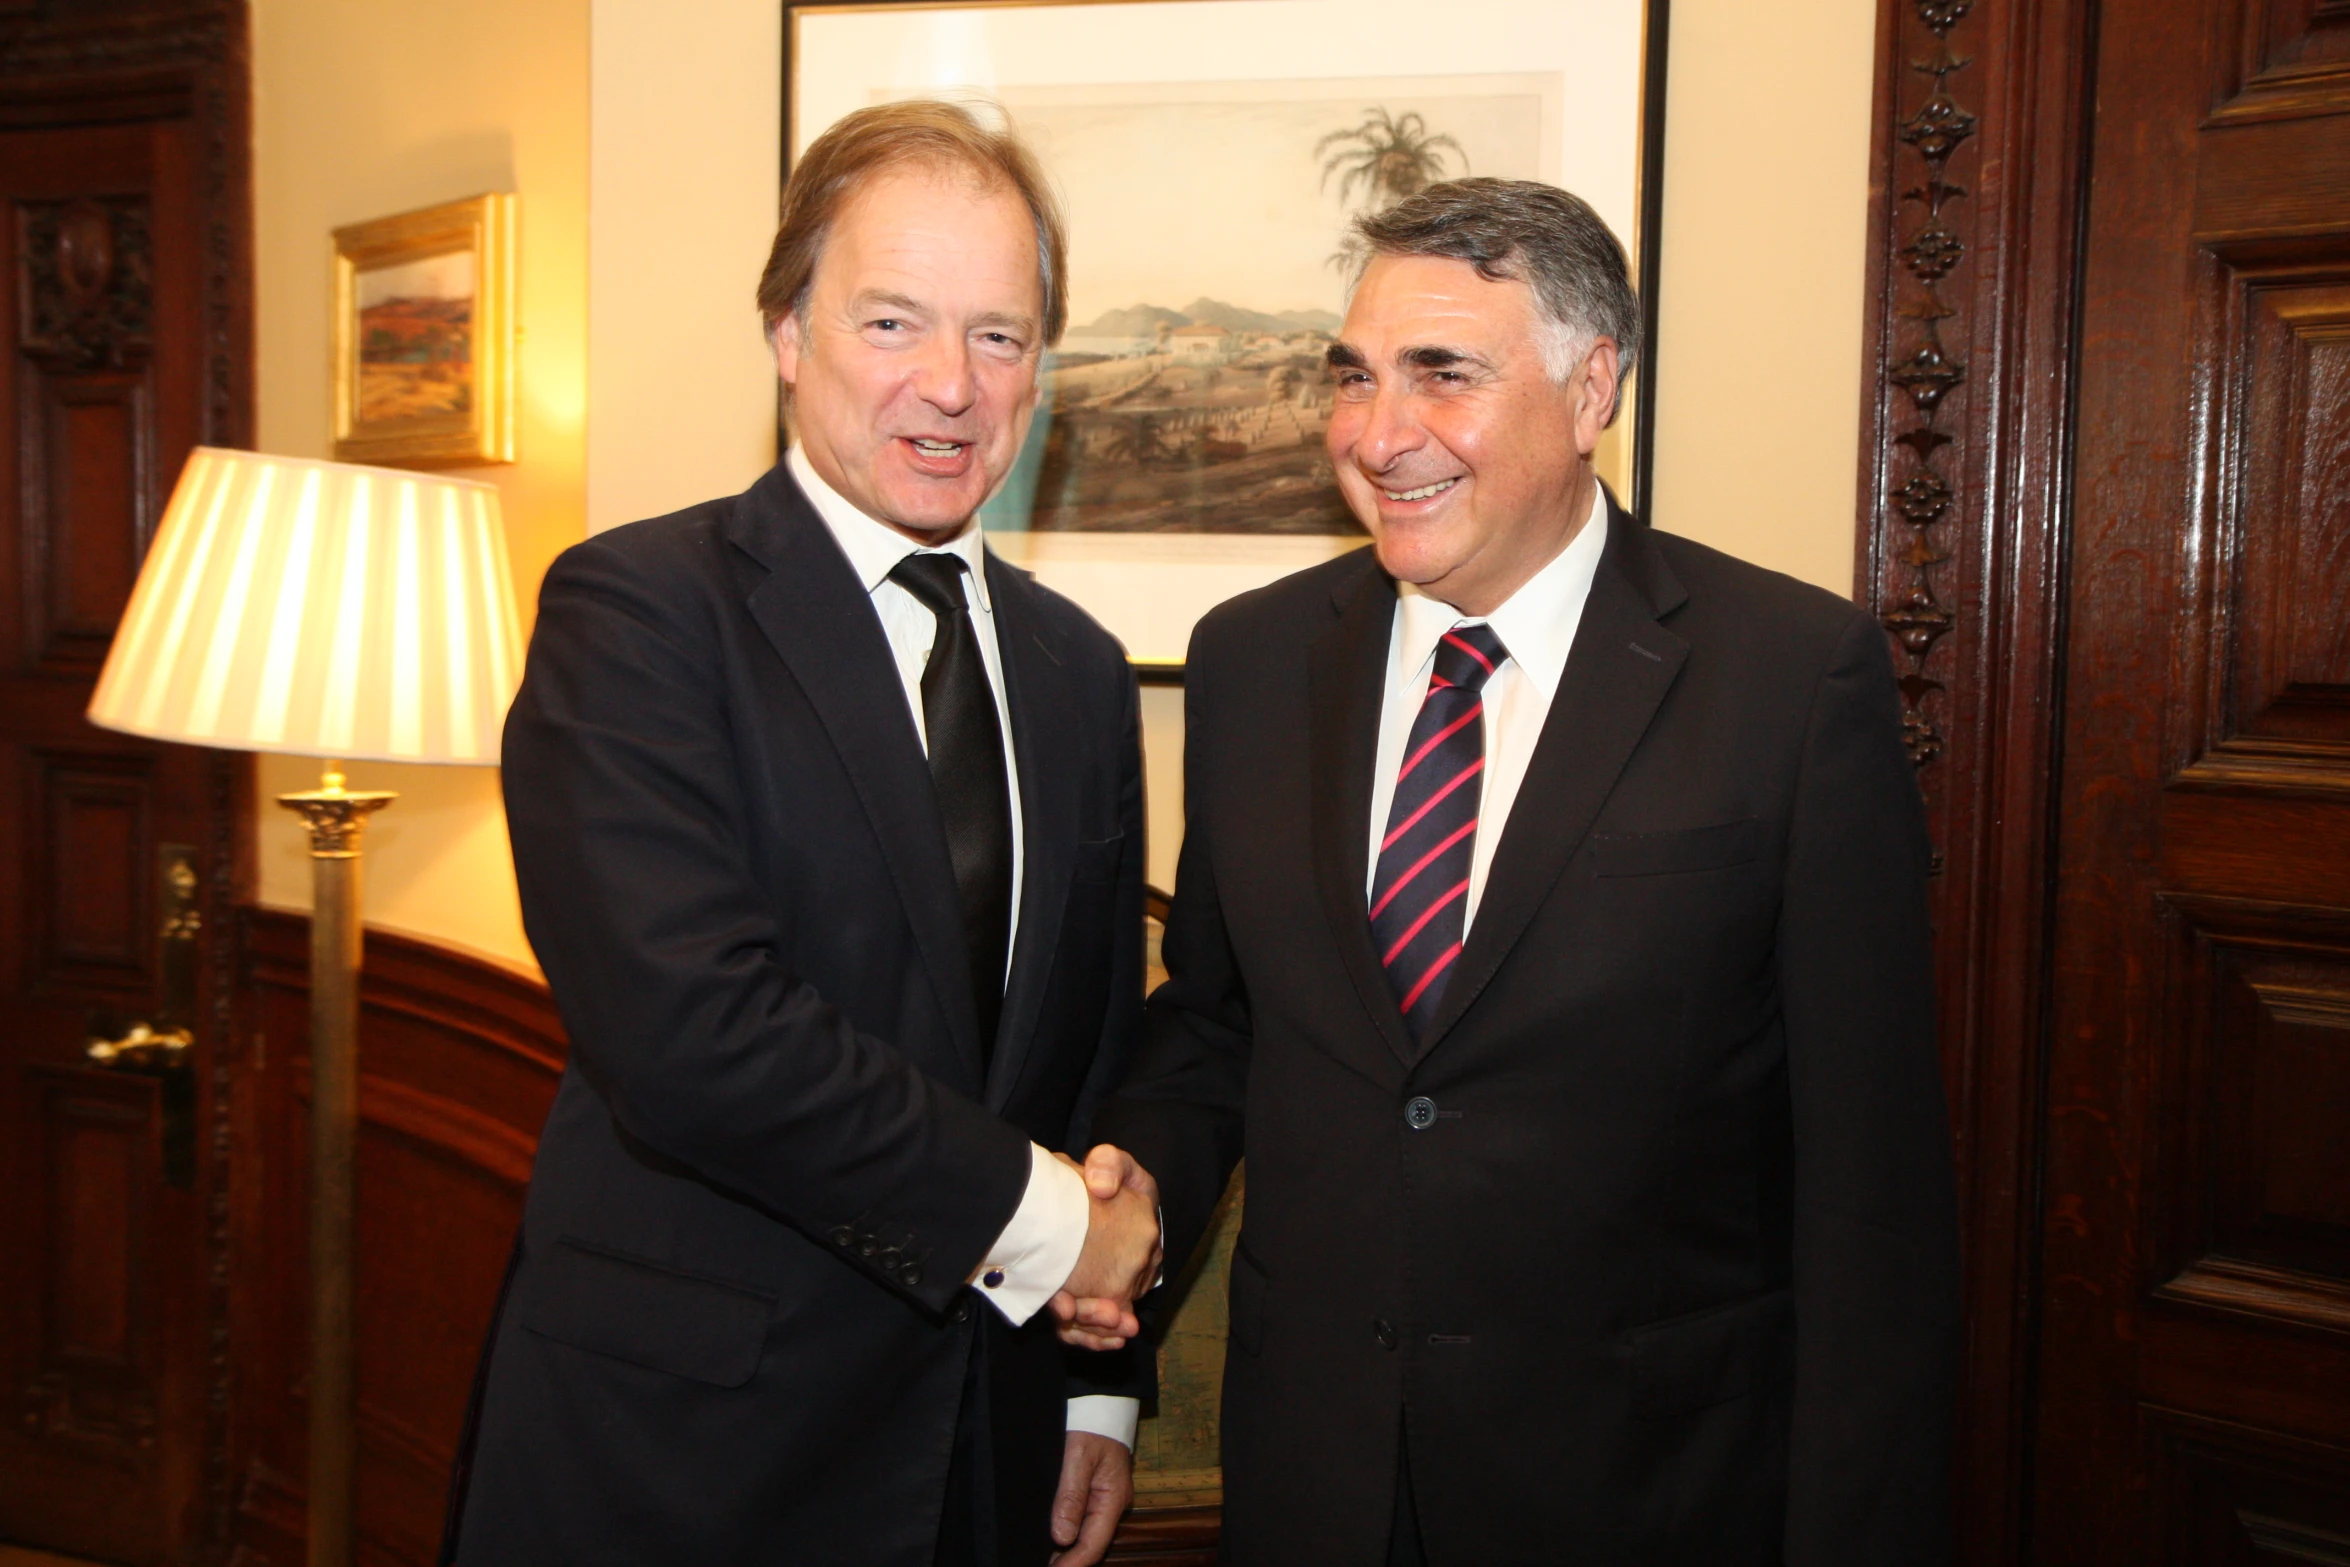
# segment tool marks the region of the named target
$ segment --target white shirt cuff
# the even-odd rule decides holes
[[[1090,1194],[1081,1175],[1032,1142],[1030,1176],[1021,1203],[969,1282],[1016,1327],[1022,1325],[1059,1291],[1078,1265],[1088,1233]]]
[[[1068,1399],[1067,1430],[1071,1432],[1083,1431],[1110,1437],[1132,1450],[1136,1444],[1139,1420],[1139,1399],[1115,1395],[1083,1395]]]

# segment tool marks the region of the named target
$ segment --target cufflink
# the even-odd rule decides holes
[[[1005,1272],[999,1268],[992,1268],[983,1273],[982,1280],[983,1285],[990,1289],[1000,1288],[1005,1280]]]

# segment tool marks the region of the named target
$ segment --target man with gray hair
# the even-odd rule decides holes
[[[1236,1160],[1248,1158],[1246,1223],[1234,1256],[1223,1426],[1227,1563],[1924,1564],[1949,1558],[1947,1472],[1957,1335],[1955,1207],[1930,1000],[1925,834],[1882,631],[1850,602],[1644,526],[1596,480],[1593,457],[1640,350],[1640,319],[1620,245],[1583,201],[1543,184],[1475,178],[1436,185],[1356,225],[1365,260],[1336,345],[1329,458],[1372,547],[1227,603],[1200,623],[1187,660],[1186,834],[1163,952],[1171,979],[1152,996],[1134,1070],[1094,1120],[1095,1135],[1157,1179],[1170,1261],[1192,1249]]]

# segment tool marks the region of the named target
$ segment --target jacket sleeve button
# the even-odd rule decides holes
[[[855,1242],[855,1233],[849,1225],[843,1224],[834,1227],[829,1233],[829,1238],[834,1245],[846,1248]]]
[[[899,1282],[905,1287],[910,1289],[918,1286],[922,1278],[922,1271],[919,1266],[913,1263],[907,1263],[900,1268],[897,1275]]]

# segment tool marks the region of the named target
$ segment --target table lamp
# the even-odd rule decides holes
[[[496,488],[444,476],[201,447],[193,450],[156,532],[87,711],[91,723],[164,741],[326,758],[319,788],[278,797],[309,826],[314,890],[311,954],[311,1331],[308,1560],[312,1567],[344,1567],[352,1560],[356,1424],[353,1337],[360,843],[367,818],[395,796],[345,788],[345,760],[496,765],[504,716],[521,672],[521,646]]]

